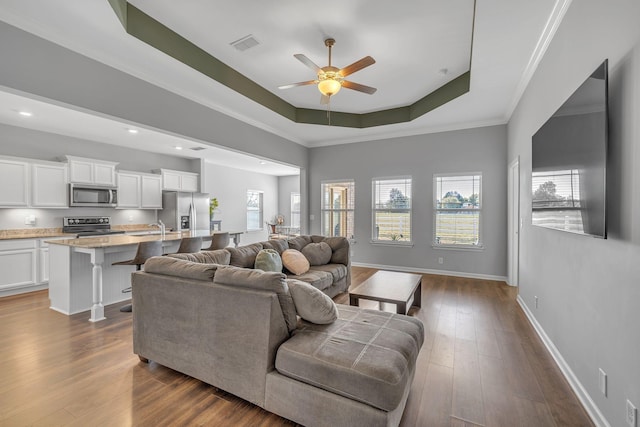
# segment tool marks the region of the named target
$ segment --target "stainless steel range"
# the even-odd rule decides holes
[[[112,230],[110,224],[111,218],[106,216],[100,216],[96,217],[63,217],[63,233],[76,233],[76,237],[88,237],[115,234],[124,234],[124,231]]]

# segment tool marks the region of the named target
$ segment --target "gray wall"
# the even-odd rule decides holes
[[[0,155],[14,156],[51,161],[58,161],[66,155],[70,155],[119,162],[117,169],[143,172],[150,172],[154,169],[164,168],[199,173],[201,161],[143,151],[50,133],[7,125],[0,123]]]
[[[585,401],[591,400],[611,426],[625,426],[625,402],[627,398],[640,408],[640,331],[640,311],[637,304],[640,299],[640,172],[637,166],[640,162],[640,56],[639,35],[640,1],[622,1],[574,0],[508,125],[508,159],[512,160],[519,156],[521,171],[521,213],[524,225],[520,234],[520,297],[585,391]],[[609,59],[610,128],[608,184],[608,240],[597,239],[531,226],[531,137],[564,101],[605,58]],[[598,367],[608,373],[608,397],[603,396],[598,390]],[[535,309],[534,296],[539,297],[539,307]]]
[[[422,270],[438,270],[462,273],[471,276],[492,276],[502,278],[506,275],[506,217],[507,169],[506,126],[489,127],[318,148],[310,149],[309,198],[310,214],[315,216],[315,220],[310,222],[311,233],[320,233],[321,180],[355,179],[355,235],[356,243],[353,248],[353,261],[357,263],[397,266]],[[484,242],[484,251],[432,249],[433,231],[433,174],[483,172],[483,189],[482,238]],[[371,234],[372,178],[399,176],[412,175],[413,197],[413,219],[412,232],[414,239],[414,247],[393,247],[370,244]],[[438,257],[444,257],[444,264],[438,264]]]
[[[278,177],[278,190],[279,194],[278,207],[278,214],[282,214],[285,219],[284,225],[289,226],[291,225],[291,193],[294,192],[300,193],[300,176],[284,176],[282,177]]]
[[[264,215],[263,230],[249,232],[241,236],[241,245],[267,240],[269,231],[264,223],[278,214],[278,177],[236,169],[204,162],[205,181],[203,185],[203,192],[209,193],[210,197],[217,197],[219,206],[214,218],[222,221],[222,229],[229,231],[246,231],[246,190],[256,190],[263,191]]]

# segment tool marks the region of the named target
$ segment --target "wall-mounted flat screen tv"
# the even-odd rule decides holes
[[[607,236],[606,217],[606,182],[608,127],[608,64],[606,59],[532,137],[532,225],[603,238]]]

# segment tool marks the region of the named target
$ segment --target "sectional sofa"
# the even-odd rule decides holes
[[[423,323],[413,317],[334,304],[331,298],[317,288],[279,272],[271,272],[229,265],[234,258],[233,251],[220,250],[183,257],[156,257],[148,260],[144,270],[132,274],[134,351],[143,362],[151,360],[220,388],[278,415],[306,426],[397,426],[402,416],[415,372],[416,360],[424,339]],[[346,276],[333,280],[344,290]]]

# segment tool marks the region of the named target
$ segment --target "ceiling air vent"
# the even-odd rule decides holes
[[[201,151],[206,149],[205,147],[197,146],[195,147],[191,147],[190,149],[194,151]]]
[[[244,51],[253,47],[259,44],[259,43],[251,34],[230,43],[230,45],[237,49],[239,51]]]

